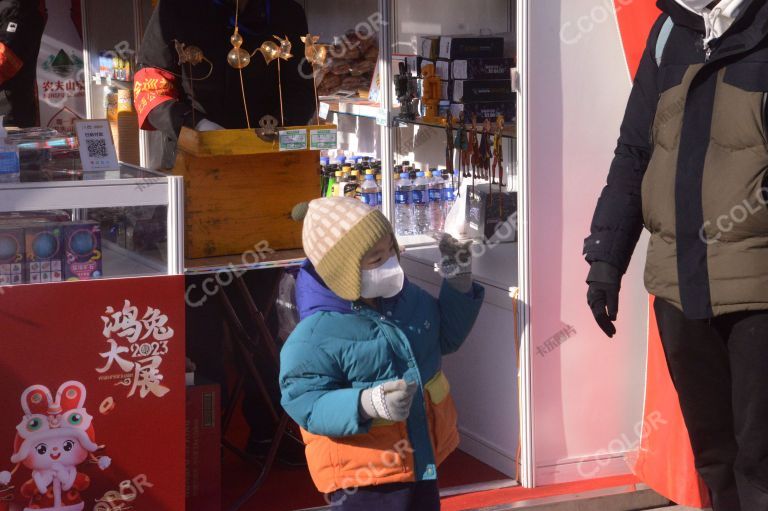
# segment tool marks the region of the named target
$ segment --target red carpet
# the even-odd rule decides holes
[[[291,511],[325,505],[323,496],[317,492],[305,468],[289,468],[277,465],[265,485],[247,506],[243,507],[242,511]],[[440,468],[440,483],[443,488],[507,479],[505,475],[460,451],[456,451]],[[258,476],[259,472],[258,468],[248,464],[226,451],[223,468],[223,501],[225,510],[239,497]]]
[[[635,476],[619,476],[574,483],[567,483],[547,486],[531,489],[526,489],[518,487],[465,495],[447,498],[443,500],[442,511],[465,511],[480,508],[500,505],[525,500],[562,495],[566,495],[619,486],[633,485],[639,482]]]

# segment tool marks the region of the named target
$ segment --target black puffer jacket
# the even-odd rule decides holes
[[[584,250],[588,262],[606,262],[625,272],[644,225],[651,233],[645,276],[647,291],[678,306],[690,318],[707,318],[735,311],[768,309],[768,212],[762,190],[768,178],[768,129],[765,110],[768,97],[768,6],[765,0],[753,0],[723,37],[710,43],[710,55],[705,51],[703,19],[671,0],[661,0],[657,3],[664,13],[653,27],[633,88],[622,127],[615,158],[594,215],[590,236],[586,239]],[[670,17],[675,22],[657,65],[657,44],[662,28]]]

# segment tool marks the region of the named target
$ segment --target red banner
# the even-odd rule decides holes
[[[134,279],[91,281],[0,288],[0,329],[4,349],[0,353],[0,374],[4,375],[0,392],[0,438],[0,509],[12,501],[20,506],[44,510],[91,510],[176,511],[184,509],[184,415],[185,411],[184,284],[182,276]]]
[[[630,73],[633,78],[639,65],[652,26],[659,16],[660,12],[652,0],[614,0],[623,43]]]

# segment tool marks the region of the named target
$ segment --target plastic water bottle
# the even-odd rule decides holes
[[[0,116],[0,183],[18,183],[20,180],[20,162],[18,145],[7,137],[7,133],[3,124],[3,116]]]
[[[413,213],[412,190],[412,185],[408,173],[402,173],[399,180],[395,184],[395,217],[396,233],[399,235],[408,235],[413,234]]]
[[[379,189],[378,185],[376,184],[375,175],[372,173],[367,173],[361,188],[361,201],[372,207],[379,208],[380,206],[378,201]]]
[[[456,201],[456,197],[459,180],[459,172],[455,170],[453,176],[445,176],[443,194],[444,218],[446,218]]]
[[[429,214],[428,210],[429,208],[428,181],[425,176],[424,172],[418,171],[416,177],[413,183],[413,187],[412,192],[413,196],[414,218],[413,222],[414,228],[414,234],[425,234],[429,232],[430,227]]]
[[[443,201],[444,183],[441,170],[434,170],[428,186],[429,208],[429,216],[430,230],[433,232],[440,232],[443,230],[444,222]]]

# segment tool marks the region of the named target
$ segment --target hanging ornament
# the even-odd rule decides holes
[[[319,103],[317,81],[317,72],[316,67],[324,68],[327,58],[329,48],[325,45],[318,45],[319,36],[313,36],[310,32],[307,35],[300,38],[305,45],[305,59],[312,65],[313,71],[314,90],[316,105],[316,121],[318,126],[320,125],[319,112]]]
[[[285,126],[282,87],[280,60],[288,60],[294,56],[291,54],[292,44],[287,36],[283,39],[276,35],[272,37],[280,43],[279,47],[274,41],[265,41],[257,51],[261,52],[268,66],[273,60],[277,60],[280,104],[281,120],[281,126]]]
[[[287,34],[283,40],[278,36],[275,35],[274,38],[280,43],[280,47],[279,58],[286,61],[294,57],[291,53],[292,49],[292,44],[289,39]]]
[[[300,37],[305,46],[305,56],[307,60],[311,65],[316,66],[323,67],[327,59],[328,49],[326,45],[318,45],[319,36],[314,36],[310,34]]]
[[[188,78],[190,93],[194,103],[194,82],[208,79],[213,72],[213,64],[210,60],[206,58],[202,50],[198,47],[193,45],[188,45],[175,39],[173,41],[179,58],[178,63],[180,67],[184,68],[184,64],[188,66]],[[194,78],[192,74],[192,67],[197,66],[203,62],[206,62],[209,66],[209,71],[203,78]],[[193,108],[192,115],[193,125],[196,125],[195,111]],[[179,75],[183,80],[183,74]]]
[[[275,42],[271,41],[266,41],[256,50],[263,55],[267,65],[280,57],[280,48]]]

